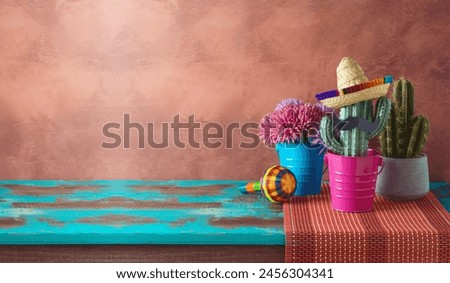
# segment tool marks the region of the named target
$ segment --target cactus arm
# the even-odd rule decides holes
[[[343,154],[343,147],[344,147],[341,141],[337,140],[334,134],[334,131],[331,118],[327,116],[325,116],[321,119],[320,126],[320,134],[325,144],[329,149],[338,154]]]
[[[422,152],[424,146],[427,139],[428,134],[430,125],[428,119],[422,115],[419,115],[413,119],[413,125],[406,156],[408,158],[414,158],[419,157]]]
[[[360,154],[361,150],[361,132],[359,129],[355,128],[350,131],[351,140],[352,144],[350,144],[350,149],[349,147],[350,152],[350,156],[357,156]],[[364,110],[364,102],[363,102],[355,104],[351,108],[352,116],[355,117],[364,117],[364,113],[361,112]]]
[[[362,111],[362,116],[366,118],[368,122],[373,122],[373,111],[372,100],[362,102],[364,103],[364,107]],[[360,154],[361,156],[365,156],[367,155],[367,151],[369,147],[370,134],[366,132],[360,132],[362,133],[361,137],[361,141],[364,147],[361,149]]]
[[[343,155],[348,156],[352,156],[352,148],[354,148],[353,139],[354,141],[352,134],[353,134],[353,130],[350,130],[346,131],[340,131],[340,135],[343,146]],[[353,105],[349,105],[344,107],[340,109],[339,115],[341,120],[344,120],[349,117],[353,115],[352,111]]]
[[[396,120],[397,118],[396,124],[397,128],[396,133],[397,137],[397,157],[405,158],[407,154],[407,148],[409,144],[409,139],[411,136],[412,125],[414,117],[413,118],[414,110],[414,90],[412,85],[407,79],[401,78],[403,79],[398,80],[395,86],[393,97],[394,95],[395,110],[397,111]]]
[[[405,152],[403,153],[406,158],[408,156],[408,152],[407,147],[409,147],[410,141],[412,134],[413,126],[415,122],[414,111],[414,89],[412,83],[403,78],[399,81],[402,85],[401,93],[402,107],[401,112],[406,123],[406,131],[404,134],[405,143],[404,148]]]
[[[388,151],[390,151],[392,157],[397,156],[397,150],[396,145],[397,147],[397,142],[396,138],[397,136],[396,132],[397,130],[396,125],[397,117],[396,119],[396,114],[397,112],[393,110],[391,110],[391,120],[390,118],[389,123],[390,129],[388,130],[388,134],[389,138],[387,142],[388,146]]]
[[[355,131],[351,130],[348,130],[350,131],[341,131],[340,134],[342,140],[344,145],[344,155],[347,156],[352,156],[352,149],[356,146],[352,143],[354,143],[353,132]],[[353,109],[352,105],[344,107],[340,110],[340,116],[341,120],[343,120],[353,115],[352,109]]]
[[[385,149],[384,151],[382,147],[383,152],[383,156],[390,157],[395,157],[397,153],[396,152],[396,132],[395,134],[396,128],[396,113],[395,109],[392,109],[391,114],[384,132],[383,133],[381,137],[381,145],[385,144]]]
[[[376,107],[375,120],[379,121],[379,124],[376,130],[368,134],[368,139],[370,139],[374,137],[379,135],[385,128],[387,125],[390,116],[391,108],[391,101],[385,97],[380,97],[376,103]]]
[[[401,98],[399,98],[402,102],[401,106],[402,114],[405,117],[407,125],[411,125],[413,121],[414,117],[414,89],[412,83],[407,80],[403,78],[399,81],[399,84],[401,84],[401,88],[398,93],[401,93]]]
[[[395,139],[397,143],[395,144],[396,150],[396,157],[402,157],[402,158],[406,156],[406,143],[405,139],[407,124],[406,126],[406,121],[404,117],[404,113],[402,106],[403,101],[402,99],[403,87],[405,84],[400,80],[396,82],[396,83],[393,95],[393,99],[395,104],[396,118],[395,122],[396,126],[395,135],[396,135]]]
[[[397,83],[394,93],[394,102],[398,107],[400,111],[398,116],[402,116],[402,118],[408,126],[413,122],[414,116],[414,88],[410,81],[406,80],[405,78],[401,78]]]
[[[401,96],[403,85],[403,83],[401,83],[401,79],[397,81],[396,81],[394,85],[393,94],[393,101],[396,106],[397,107],[401,107],[402,101]]]
[[[397,157],[404,158],[406,157],[406,150],[407,146],[406,135],[407,129],[406,131],[407,126],[401,116],[399,112],[397,112],[396,121],[396,127],[397,125],[396,134],[396,140],[397,142],[396,147]]]
[[[355,133],[356,149],[353,156],[365,156],[367,155],[368,143],[368,137],[367,133],[356,128],[355,130],[354,128]],[[372,122],[372,106],[371,101],[364,101],[354,105],[357,107],[354,111],[357,117],[365,117],[368,121]]]
[[[387,126],[386,128],[381,134],[379,138],[380,145],[381,149],[382,155],[386,157],[390,157],[388,153],[387,146]]]

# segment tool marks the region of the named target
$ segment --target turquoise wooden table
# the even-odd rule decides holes
[[[0,252],[0,260],[7,261],[34,249],[50,254],[56,250],[62,253],[72,251],[77,247],[85,252],[87,248],[98,254],[102,248],[105,252],[105,257],[110,257],[113,250],[118,249],[117,261],[155,261],[156,259],[142,254],[138,259],[131,254],[146,249],[151,253],[160,255],[157,260],[178,261],[192,261],[193,257],[210,261],[240,260],[259,261],[282,261],[284,238],[282,206],[270,203],[259,195],[242,195],[237,188],[244,185],[246,181],[149,181],[127,180],[65,181],[10,180],[12,181],[0,181],[0,245],[3,245]],[[172,251],[180,253],[185,250],[186,256],[174,254],[172,258],[160,257]],[[72,257],[72,261],[80,261],[80,258]],[[258,260],[257,255],[265,256]],[[279,255],[274,257],[274,250]],[[98,261],[98,257],[90,260]],[[212,258],[208,257],[209,250]],[[29,257],[36,257],[31,253]],[[255,248],[258,252],[255,256]]]
[[[0,186],[0,261],[45,262],[154,262],[158,261],[169,262],[234,262],[280,262],[284,261],[284,238],[282,205],[270,203],[260,195],[242,195],[238,189],[246,181],[220,181],[214,180],[192,181],[150,181],[128,180],[66,181],[54,180],[2,180]],[[449,186],[442,182],[431,183],[431,189],[445,207],[450,211],[450,199]]]

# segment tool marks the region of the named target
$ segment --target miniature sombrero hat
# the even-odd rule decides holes
[[[316,98],[327,107],[338,108],[357,103],[362,101],[371,100],[386,95],[393,80],[392,76],[387,76],[369,81],[357,61],[349,57],[344,57],[339,64],[336,71],[337,73],[337,83],[338,89],[316,94]]]

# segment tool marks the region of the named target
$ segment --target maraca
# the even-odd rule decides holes
[[[286,202],[290,197],[292,197],[295,191],[297,182],[295,177],[292,172],[288,169],[279,165],[275,165],[267,169],[259,182],[252,182],[248,183],[245,187],[240,188],[241,192],[246,194],[249,193],[253,193],[257,191],[262,191],[263,195],[270,201],[276,203]]]

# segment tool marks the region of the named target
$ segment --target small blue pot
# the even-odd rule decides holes
[[[325,150],[323,145],[313,145],[305,143],[276,143],[276,149],[280,163],[280,165],[291,170],[297,179],[297,186],[294,196],[300,196],[320,194],[321,186],[324,160]]]

